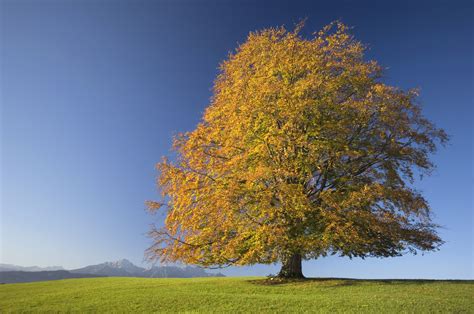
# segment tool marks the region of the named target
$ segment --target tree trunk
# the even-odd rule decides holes
[[[295,253],[284,260],[282,262],[282,267],[278,275],[278,277],[283,278],[293,278],[295,279],[300,278],[304,278],[302,271],[302,258],[300,254]]]

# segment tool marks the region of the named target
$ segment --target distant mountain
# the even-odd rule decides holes
[[[71,270],[70,273],[88,274],[92,274],[106,276],[125,276],[123,277],[135,276],[142,273],[144,269],[136,266],[132,263],[125,259],[113,262],[107,262],[95,265],[92,265],[77,269]]]
[[[28,282],[41,281],[56,280],[74,278],[79,278],[100,277],[100,276],[88,274],[76,274],[63,270],[56,271],[41,271],[37,272],[27,271],[4,271],[0,272],[0,283],[17,283]]]
[[[44,271],[49,271],[64,270],[64,268],[60,266],[53,266],[45,267],[31,266],[27,267],[10,264],[4,264],[0,263],[0,272],[11,271],[35,272]]]
[[[186,266],[187,267],[165,266],[156,266],[146,269],[135,265],[126,259],[113,262],[107,262],[100,264],[87,266],[79,269],[70,270],[71,273],[84,274],[91,274],[103,276],[137,277],[156,278],[179,278],[202,277],[210,277],[223,276],[225,275],[208,273],[202,268]]]
[[[146,269],[135,265],[126,259],[122,259],[114,262],[107,262],[67,271],[58,266],[42,268],[37,266],[25,267],[7,264],[0,264],[0,283],[8,283],[25,282],[74,278],[99,277],[133,277],[156,278],[180,278],[203,277],[223,277],[224,275],[220,273],[215,274],[206,272],[203,268],[187,266],[186,267],[168,266],[156,266]],[[35,271],[36,268],[41,271]]]
[[[211,273],[207,273],[204,269],[196,267],[192,267],[188,266],[184,267],[168,266],[155,266],[151,268],[146,270],[145,270],[142,277],[157,278],[181,278],[204,277],[224,277],[224,275],[220,273],[215,274]]]

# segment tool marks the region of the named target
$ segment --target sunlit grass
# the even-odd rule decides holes
[[[242,277],[236,278],[153,279],[135,278],[92,278],[16,284],[5,284],[0,286],[0,312],[38,311],[45,312],[71,311],[118,312],[245,312],[375,312],[379,313],[394,312],[453,312],[472,313],[474,308],[474,281],[355,280],[343,279],[318,279],[295,282],[274,284],[261,278]]]

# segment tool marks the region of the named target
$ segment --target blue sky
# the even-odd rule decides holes
[[[163,220],[163,216],[152,217],[145,212],[144,200],[156,199],[154,164],[170,152],[171,138],[175,133],[194,129],[208,103],[218,64],[253,30],[280,25],[292,26],[301,18],[308,18],[305,30],[307,35],[338,18],[354,28],[353,33],[371,48],[367,58],[374,58],[387,68],[386,81],[403,88],[420,87],[425,115],[452,136],[451,143],[433,158],[438,167],[433,175],[419,183],[434,210],[436,222],[444,226],[439,232],[446,242],[439,252],[386,259],[350,259],[333,257],[303,263],[306,276],[338,276],[368,278],[473,278],[473,38],[473,1],[467,1],[173,1],[22,1],[4,0],[0,2],[1,170],[0,262],[24,265],[60,265],[71,268],[125,257],[140,265],[150,241],[145,235],[151,222]],[[265,275],[278,272],[278,265],[230,268],[224,272],[229,275]]]

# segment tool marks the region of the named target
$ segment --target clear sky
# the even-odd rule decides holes
[[[173,134],[194,129],[208,103],[218,64],[240,43],[244,42],[249,31],[280,25],[292,26],[302,18],[308,17],[305,33],[309,34],[336,19],[354,27],[354,34],[371,48],[367,58],[374,58],[387,68],[386,81],[403,88],[420,87],[425,115],[452,136],[451,143],[434,157],[438,167],[434,174],[419,184],[434,209],[435,221],[444,226],[439,232],[446,242],[439,252],[386,259],[350,259],[333,257],[303,263],[306,276],[336,276],[378,278],[473,278],[473,20],[473,1],[209,1],[45,1],[1,0],[0,4],[1,120],[1,181],[0,262],[24,265],[60,265],[71,268],[123,258],[140,264],[150,241],[145,235],[151,222],[163,220],[163,216],[153,217],[145,212],[144,200],[156,199],[154,164],[168,154]],[[229,275],[264,275],[277,272],[278,266],[273,265],[229,269],[224,272]]]

